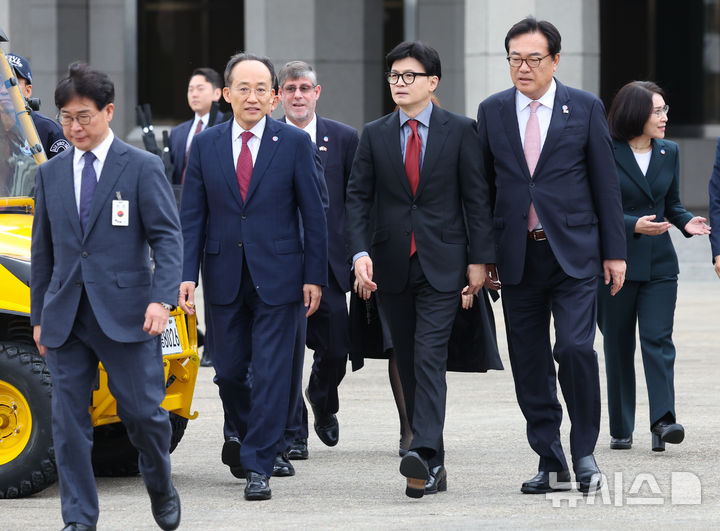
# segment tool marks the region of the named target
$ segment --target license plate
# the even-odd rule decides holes
[[[170,316],[168,322],[167,326],[161,337],[162,354],[164,355],[182,353],[183,350],[179,335],[179,334],[175,316]]]

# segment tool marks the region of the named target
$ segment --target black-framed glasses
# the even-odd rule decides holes
[[[668,116],[670,106],[667,104],[662,107],[657,107],[653,109],[652,114],[653,114],[659,118],[663,115]]]
[[[507,56],[506,58],[511,68],[520,68],[524,61],[529,67],[534,69],[539,67],[543,59],[552,55],[553,54],[548,54],[541,57],[532,56],[524,58],[517,56]]]
[[[77,121],[81,125],[88,125],[91,121],[98,113],[81,112],[74,116],[68,113],[59,113],[57,118],[60,123],[64,126],[72,126],[73,121]]]
[[[401,77],[406,86],[414,83],[416,76],[430,77],[434,74],[430,74],[422,72],[405,72],[401,73],[393,71],[385,72],[386,79],[389,84],[394,85],[398,83]]]

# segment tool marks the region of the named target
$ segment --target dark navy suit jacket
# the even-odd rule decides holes
[[[329,271],[344,291],[349,291],[349,264],[346,256],[345,233],[345,192],[359,138],[356,130],[348,125],[330,119],[317,116],[316,144],[323,169],[329,202],[329,207],[327,211]],[[285,122],[286,117],[280,119]]]
[[[604,109],[599,99],[590,93],[565,86],[556,80],[557,86],[551,121],[534,175],[531,179],[522,147],[517,118],[514,87],[491,96],[481,103],[478,110],[477,123],[486,176],[494,194],[494,223],[498,271],[501,281],[509,285],[518,284],[522,279],[527,241],[527,214],[532,200],[555,257],[566,275],[580,279],[602,274],[602,261],[606,259],[625,259],[626,247],[620,191]]]
[[[67,149],[37,169],[36,192],[32,244],[31,281],[31,325],[42,325],[42,345],[58,349],[67,339],[73,326],[83,286],[97,320],[106,336],[118,342],[139,342],[154,338],[142,330],[145,312],[150,302],[175,303],[181,278],[182,242],[178,213],[170,186],[165,177],[162,162],[157,156],[133,147],[115,138],[110,147],[94,194],[90,215],[84,236],[81,229],[73,184],[73,149]],[[128,226],[112,226],[112,203],[119,195],[129,202]],[[150,248],[154,251],[154,271],[150,263]]]
[[[327,285],[327,227],[320,195],[318,191],[314,148],[308,134],[268,116],[245,202],[241,196],[233,163],[232,142],[232,120],[205,130],[194,139],[185,179],[182,203],[182,223],[185,246],[183,281],[197,281],[200,261],[204,260],[205,297],[209,303],[219,305],[232,303],[238,295],[242,279],[243,260],[247,259],[247,266],[261,301],[271,305],[280,305],[302,300],[302,284]],[[298,211],[303,221],[304,247],[301,240]]]
[[[647,172],[643,175],[627,142],[614,142],[615,155],[622,195],[627,242],[627,263],[626,280],[643,281],[676,275],[679,271],[677,256],[668,232],[653,236],[640,234],[633,232],[640,216],[655,215],[655,221],[667,220],[681,230],[686,237],[692,236],[683,229],[693,215],[684,208],[680,201],[679,192],[679,157],[677,144],[668,140],[659,140],[653,139],[651,160]]]
[[[716,156],[709,184],[709,220],[711,227],[717,227],[719,228],[710,234],[710,239],[712,254],[712,259],[714,263],[714,257],[720,255],[720,138],[716,150]]]

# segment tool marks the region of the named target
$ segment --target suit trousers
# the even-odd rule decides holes
[[[216,373],[215,382],[218,386],[224,410],[232,426],[242,437],[241,462],[244,469],[271,476],[278,444],[284,432],[289,402],[293,355],[299,314],[303,301],[280,305],[270,305],[262,301],[256,289],[244,259],[240,289],[236,298],[231,304],[224,305],[210,304],[212,323],[213,345],[224,347],[215,349],[213,360]],[[250,391],[249,408],[247,398],[248,387]],[[250,373],[252,380],[250,386],[247,379]]]
[[[518,403],[527,421],[527,435],[530,446],[540,457],[539,470],[560,471],[568,468],[560,439],[560,427],[562,419],[562,407],[557,397],[557,381],[559,381],[571,422],[570,445],[573,459],[577,460],[593,453],[599,432],[600,414],[600,393],[597,354],[593,348],[595,334],[597,278],[593,277],[585,279],[576,279],[565,274],[555,258],[548,241],[534,241],[528,240],[522,281],[515,285],[503,285],[502,296],[510,358]],[[550,330],[551,314],[554,320],[555,344],[551,349]],[[554,361],[558,364],[557,376]]]
[[[461,291],[441,292],[432,287],[425,276],[416,252],[411,258],[407,284],[400,293],[384,293],[380,285],[378,292],[378,301],[387,320],[397,358],[398,367],[402,383],[407,412],[414,436],[411,447],[429,460],[431,467],[444,462],[443,432],[445,416],[447,387],[445,378],[448,353],[448,344],[455,318]]]
[[[303,372],[308,320],[305,316],[306,308],[301,306],[298,318],[298,329],[296,335],[292,366],[292,378],[290,390],[290,396],[287,420],[284,434],[280,444],[279,452],[283,452],[297,440],[308,440],[308,413],[303,397]],[[323,292],[321,302],[325,297],[325,293]]]
[[[167,411],[159,406],[165,396],[165,385],[163,363],[159,337],[137,343],[119,343],[108,338],[101,330],[86,295],[83,291],[72,331],[67,341],[58,349],[48,349],[46,360],[53,380],[52,408],[53,414],[53,439],[58,472],[63,519],[65,523],[75,522],[91,525],[97,524],[99,510],[97,493],[91,460],[93,441],[93,427],[89,411],[92,390],[98,374],[98,360],[102,363],[108,374],[109,390],[117,401],[117,411],[125,426],[130,440],[139,452],[139,468],[147,487],[157,492],[167,492],[171,489],[169,451],[171,435],[171,428]]]
[[[668,413],[675,415],[674,384],[674,364],[676,353],[672,338],[673,325],[677,294],[677,276],[672,276],[643,282],[635,281],[626,281],[621,291],[612,298],[600,278],[598,293],[598,324],[603,336],[607,380],[610,432],[613,437],[629,437],[633,432],[635,420],[636,398],[636,386],[634,362],[636,343],[636,323],[639,333],[641,350],[650,406],[650,426]]]

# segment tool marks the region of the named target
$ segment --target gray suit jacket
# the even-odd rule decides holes
[[[156,156],[128,145],[116,138],[109,149],[94,195],[86,232],[82,233],[75,198],[73,180],[73,149],[68,149],[38,168],[36,180],[36,200],[31,252],[31,325],[42,325],[41,343],[50,348],[59,348],[67,339],[73,326],[83,286],[102,331],[113,340],[120,342],[137,342],[152,339],[142,328],[146,309],[150,302],[175,303],[181,278],[182,238],[177,208],[160,159]],[[112,203],[119,195],[129,202],[129,226],[112,226]],[[151,268],[150,248],[154,253],[155,268]]]

